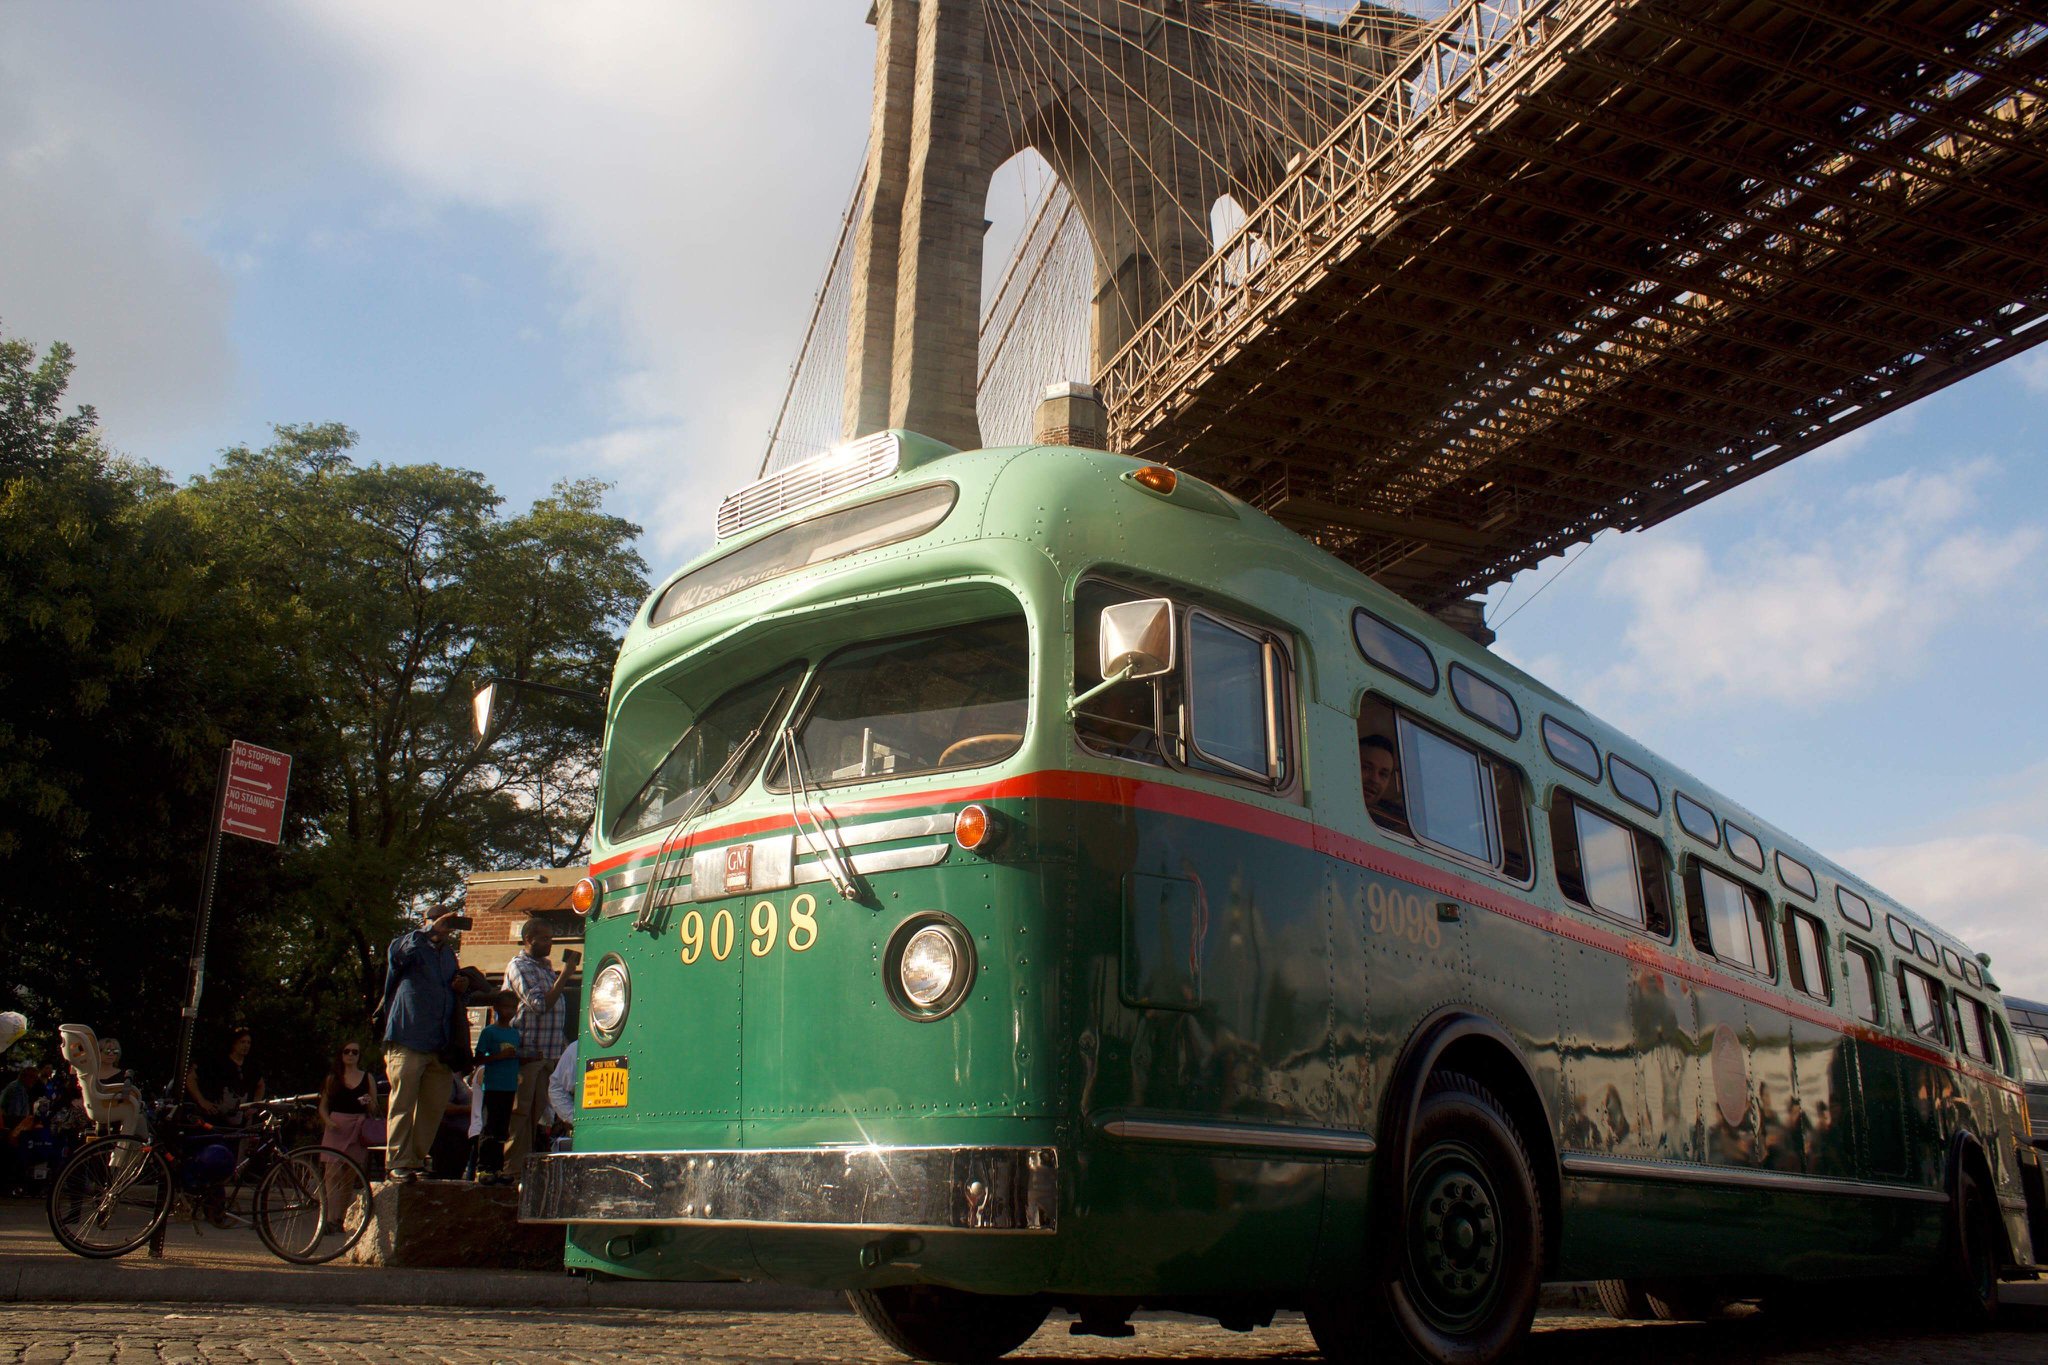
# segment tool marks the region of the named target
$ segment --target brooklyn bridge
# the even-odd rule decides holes
[[[2048,14],[2035,4],[1952,0],[1463,0],[1423,7],[1243,0],[875,0],[875,89],[869,149],[763,464],[777,469],[860,432],[905,425],[961,446],[1030,440],[1032,409],[1050,382],[1087,380],[1101,396],[1108,447],[1189,470],[1241,496],[1417,602],[1441,610],[1602,530],[1646,528],[2048,338]],[[988,187],[1000,168],[1023,160],[1048,172],[1006,262],[983,278]]]

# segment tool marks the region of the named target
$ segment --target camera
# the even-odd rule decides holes
[[[576,949],[564,949],[563,957],[565,969],[573,971],[580,965],[581,955]]]
[[[456,916],[448,922],[452,931],[466,931],[474,928],[474,919],[465,914]]]

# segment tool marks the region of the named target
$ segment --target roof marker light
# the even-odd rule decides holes
[[[1146,489],[1162,496],[1171,496],[1177,485],[1177,473],[1170,468],[1154,465],[1147,465],[1126,476]]]

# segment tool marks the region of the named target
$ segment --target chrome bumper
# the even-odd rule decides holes
[[[1058,1201],[1057,1150],[1052,1148],[921,1148],[838,1147],[765,1150],[547,1154],[530,1157],[521,1184],[519,1216],[523,1222],[657,1224],[948,1231],[1051,1232],[1056,1228]]]

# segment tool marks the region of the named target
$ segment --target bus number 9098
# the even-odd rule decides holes
[[[790,952],[805,952],[817,942],[816,899],[809,893],[801,893],[789,904],[787,932],[783,929],[781,908],[772,900],[762,899],[753,905],[747,915],[748,954],[756,958],[767,957],[781,942]],[[679,922],[680,959],[684,965],[695,965],[707,952],[715,962],[723,962],[733,953],[739,933],[739,922],[731,909],[720,909],[708,916],[694,908],[684,914]]]
[[[1442,931],[1433,908],[1418,895],[1387,889],[1376,882],[1368,885],[1365,897],[1369,931],[1375,935],[1389,935],[1429,950],[1439,949],[1442,943]]]

